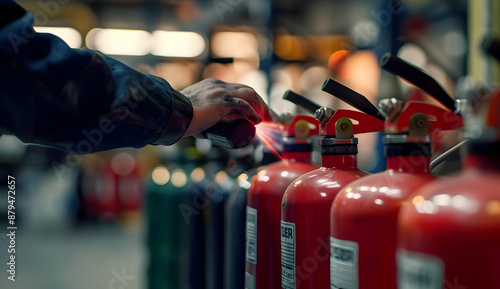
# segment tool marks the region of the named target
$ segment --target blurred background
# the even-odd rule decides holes
[[[36,31],[56,34],[72,47],[98,50],[142,72],[163,77],[176,89],[180,90],[204,78],[213,77],[229,82],[240,82],[253,87],[278,114],[303,112],[281,98],[288,88],[301,93],[321,105],[334,108],[347,107],[319,89],[326,78],[333,78],[366,96],[373,102],[386,97],[428,99],[407,84],[380,71],[378,60],[382,54],[389,51],[429,72],[453,96],[464,77],[489,82],[497,72],[479,51],[480,38],[491,31],[500,6],[496,1],[431,0],[309,0],[81,0],[18,1],[20,5],[35,14]],[[206,223],[198,225],[198,217],[208,218],[212,225],[217,225],[216,203],[227,199],[230,191],[248,186],[251,171],[273,160],[274,156],[257,143],[240,150],[230,151],[214,148],[209,141],[186,139],[171,147],[149,146],[139,149],[123,149],[81,156],[66,153],[50,148],[23,144],[15,137],[4,135],[0,137],[0,159],[2,175],[11,174],[17,179],[17,280],[13,287],[4,269],[0,270],[0,288],[186,288],[162,284],[158,272],[178,272],[164,260],[176,257],[180,268],[193,259],[206,274],[180,276],[203,283],[215,278],[204,265],[210,256],[201,252],[197,261],[181,251],[171,252],[183,240],[180,235],[192,236],[183,241],[207,237]],[[384,170],[380,134],[360,135],[359,160],[361,168],[371,172]],[[454,131],[436,134],[435,152],[439,153],[458,141]],[[4,230],[7,218],[1,217],[0,260],[8,258]],[[206,195],[208,188],[211,204],[190,204],[198,193],[196,186]],[[440,174],[449,174],[461,168],[456,164],[441,169]],[[1,216],[6,216],[6,205],[0,207]],[[166,230],[149,230],[158,227],[168,228],[178,233]],[[170,195],[161,195],[168,188]],[[169,242],[170,249],[162,248]]]

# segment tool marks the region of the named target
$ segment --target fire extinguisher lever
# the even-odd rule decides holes
[[[343,101],[365,113],[372,116],[377,118],[383,121],[386,119],[384,114],[376,107],[364,96],[332,79],[327,79],[322,86],[322,90],[333,95]]]
[[[329,136],[333,136],[337,134],[337,129],[336,122],[343,118],[347,118],[355,121],[352,126],[353,126],[353,134],[357,134],[373,132],[382,131],[384,130],[384,121],[363,112],[355,111],[353,110],[337,109],[326,125],[320,127],[320,135]]]
[[[313,102],[307,98],[294,92],[290,90],[287,90],[283,96],[283,99],[287,100],[295,104],[300,106],[306,110],[313,114],[319,109],[321,108],[321,106]]]
[[[313,102],[307,98],[292,91],[291,90],[287,90],[284,95],[283,98],[297,105],[302,107],[313,114],[318,121],[319,121],[321,126],[324,126],[329,120],[335,112],[333,109],[323,107]]]
[[[456,106],[455,102],[436,80],[425,72],[413,65],[389,53],[385,53],[380,60],[380,67],[385,70],[398,76],[426,92],[440,102],[454,113],[456,110]]]
[[[298,105],[307,104],[311,109],[308,111],[312,111],[312,108],[317,108],[314,113],[314,114],[320,125],[319,133],[324,136],[335,136],[337,133],[336,128],[336,123],[342,118],[347,118],[355,120],[356,124],[352,125],[354,134],[381,131],[384,127],[384,122],[381,118],[362,112],[342,109],[336,110],[329,108],[322,107],[312,102],[303,96],[302,96],[291,91],[287,91],[283,98],[288,100]],[[379,110],[372,105],[377,112]],[[363,99],[364,96],[360,95]]]

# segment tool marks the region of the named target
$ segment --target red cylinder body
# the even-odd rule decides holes
[[[443,288],[491,289],[500,288],[500,158],[497,150],[495,155],[469,155],[466,161],[466,169],[457,176],[433,182],[417,191],[412,200],[402,207],[398,221],[398,250],[397,254],[398,276],[398,289]]]
[[[310,289],[329,288],[330,284],[329,271],[329,259],[330,255],[328,242],[329,238],[329,215],[332,202],[336,195],[343,187],[367,174],[361,171],[357,167],[356,155],[322,155],[322,167],[299,177],[286,191],[282,203],[281,232],[282,288]]]
[[[286,189],[296,178],[319,167],[310,163],[311,152],[284,152],[281,161],[269,165],[257,175],[253,177],[251,187],[249,190],[247,204],[246,269],[245,288],[249,289],[262,288],[278,288],[281,284],[280,249],[280,238],[278,233],[280,228],[281,210],[281,202]]]
[[[84,163],[82,173],[81,187],[82,199],[82,209],[84,218],[95,219],[99,218],[100,210],[99,196],[101,196],[104,189],[105,189],[104,182],[105,161],[98,154],[94,154],[90,161]]]
[[[330,270],[330,281],[333,288],[359,289],[366,288],[373,288],[396,289],[396,265],[395,261],[397,222],[397,216],[401,206],[415,190],[435,179],[429,172],[430,156],[387,156],[387,170],[352,182],[339,193],[333,202],[331,209],[330,226],[331,265]]]
[[[137,166],[136,165],[130,174],[120,175],[117,181],[117,185],[118,193],[120,208],[120,213],[129,212],[136,212],[140,210],[142,206],[142,199],[141,182]]]
[[[117,186],[117,182],[118,176],[109,163],[106,163],[102,178],[102,190],[95,191],[98,193],[97,198],[99,205],[99,217],[104,220],[111,220],[115,219],[118,215],[119,211],[119,204]]]

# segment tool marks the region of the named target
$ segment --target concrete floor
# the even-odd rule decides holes
[[[0,288],[12,288],[27,289],[36,288],[65,289],[140,289],[145,288],[145,253],[142,233],[137,230],[133,232],[127,232],[118,226],[96,227],[88,227],[76,229],[54,230],[38,230],[31,228],[25,230],[19,229],[16,234],[16,282],[7,280],[8,244],[5,235],[5,226],[0,229]]]

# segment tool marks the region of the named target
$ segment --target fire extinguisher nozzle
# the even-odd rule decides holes
[[[254,125],[250,122],[246,120],[241,119],[229,122],[222,121],[210,128],[203,132],[203,135],[212,141],[212,143],[218,146],[229,149],[235,149],[242,148],[250,144],[255,135],[256,130]]]

